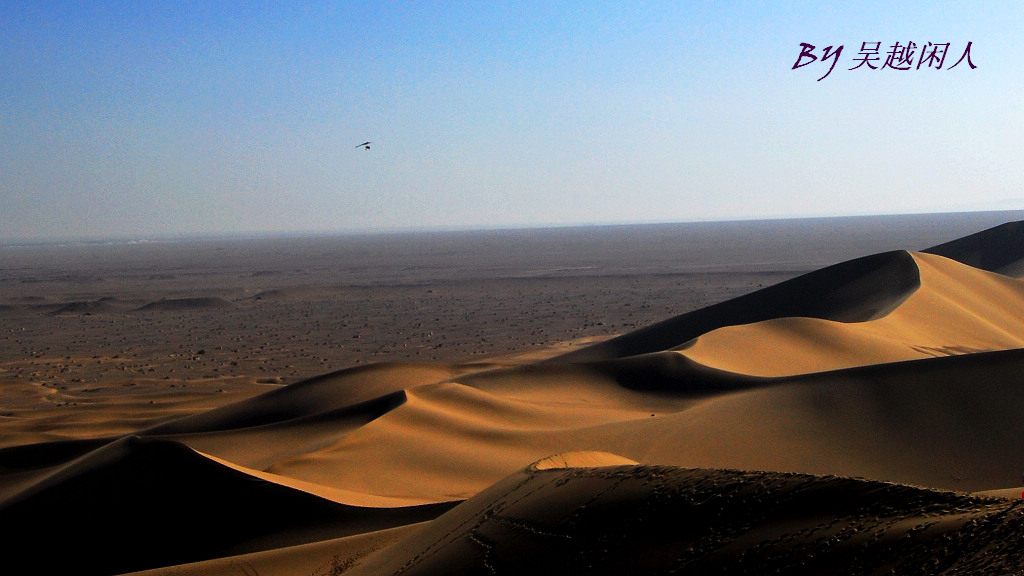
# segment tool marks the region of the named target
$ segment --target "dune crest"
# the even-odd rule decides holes
[[[568,452],[550,456],[529,465],[529,470],[544,470],[589,467],[598,467],[632,465],[639,465],[636,461],[610,453],[593,451],[586,451],[582,452]]]

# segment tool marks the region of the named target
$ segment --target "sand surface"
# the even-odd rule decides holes
[[[1013,574],[1024,568],[1020,438],[1024,438],[1024,226],[1002,214],[944,216],[392,236],[0,247],[5,275],[0,287],[0,312],[5,328],[0,380],[0,537],[11,562],[43,573],[224,575],[576,573]]]

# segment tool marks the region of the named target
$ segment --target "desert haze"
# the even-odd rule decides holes
[[[444,574],[1024,574],[1024,212],[443,233],[0,246],[0,537],[8,570],[38,574],[218,576]]]

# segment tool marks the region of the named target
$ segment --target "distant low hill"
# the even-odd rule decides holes
[[[183,311],[213,309],[228,308],[235,307],[233,304],[221,298],[213,297],[198,297],[194,298],[165,299],[152,302],[137,309],[137,311]]]

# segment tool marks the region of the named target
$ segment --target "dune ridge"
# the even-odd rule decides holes
[[[947,354],[1007,349],[1024,346],[1024,318],[1018,313],[1024,306],[1024,284],[1021,280],[977,269],[931,253],[898,252],[858,261],[855,267],[842,263],[717,305],[689,313],[555,358],[551,362],[582,362],[674,350],[705,366],[754,375],[771,376],[786,375]],[[890,295],[883,303],[871,288],[877,281]],[[864,278],[852,272],[870,270]]]
[[[886,314],[910,296],[920,285],[919,271],[912,256],[907,251],[895,251],[861,258],[833,265],[725,302],[687,313],[594,345],[556,357],[551,361],[572,362],[617,358],[664,350],[679,346],[703,334],[725,326],[745,324],[782,317],[803,317],[846,322],[864,322]]]
[[[866,322],[840,323],[808,317],[776,318],[746,325],[724,327],[701,335],[679,348],[680,353],[700,363],[731,371],[757,375],[784,375],[950,354],[1010,349],[1024,346],[1024,282],[998,274],[982,271],[936,255],[918,253],[913,255],[923,285],[886,315]]]
[[[401,394],[406,388],[448,377],[456,372],[440,366],[381,364],[352,368],[305,380],[289,386],[279,387],[261,395],[230,405],[149,428],[145,433],[156,434],[176,434],[226,430],[259,426],[307,417],[334,410],[349,408],[394,394]]]
[[[980,269],[1018,278],[1024,277],[1024,244],[1020,240],[1024,232],[1024,221],[1010,222],[923,250],[923,252],[943,256]]]

